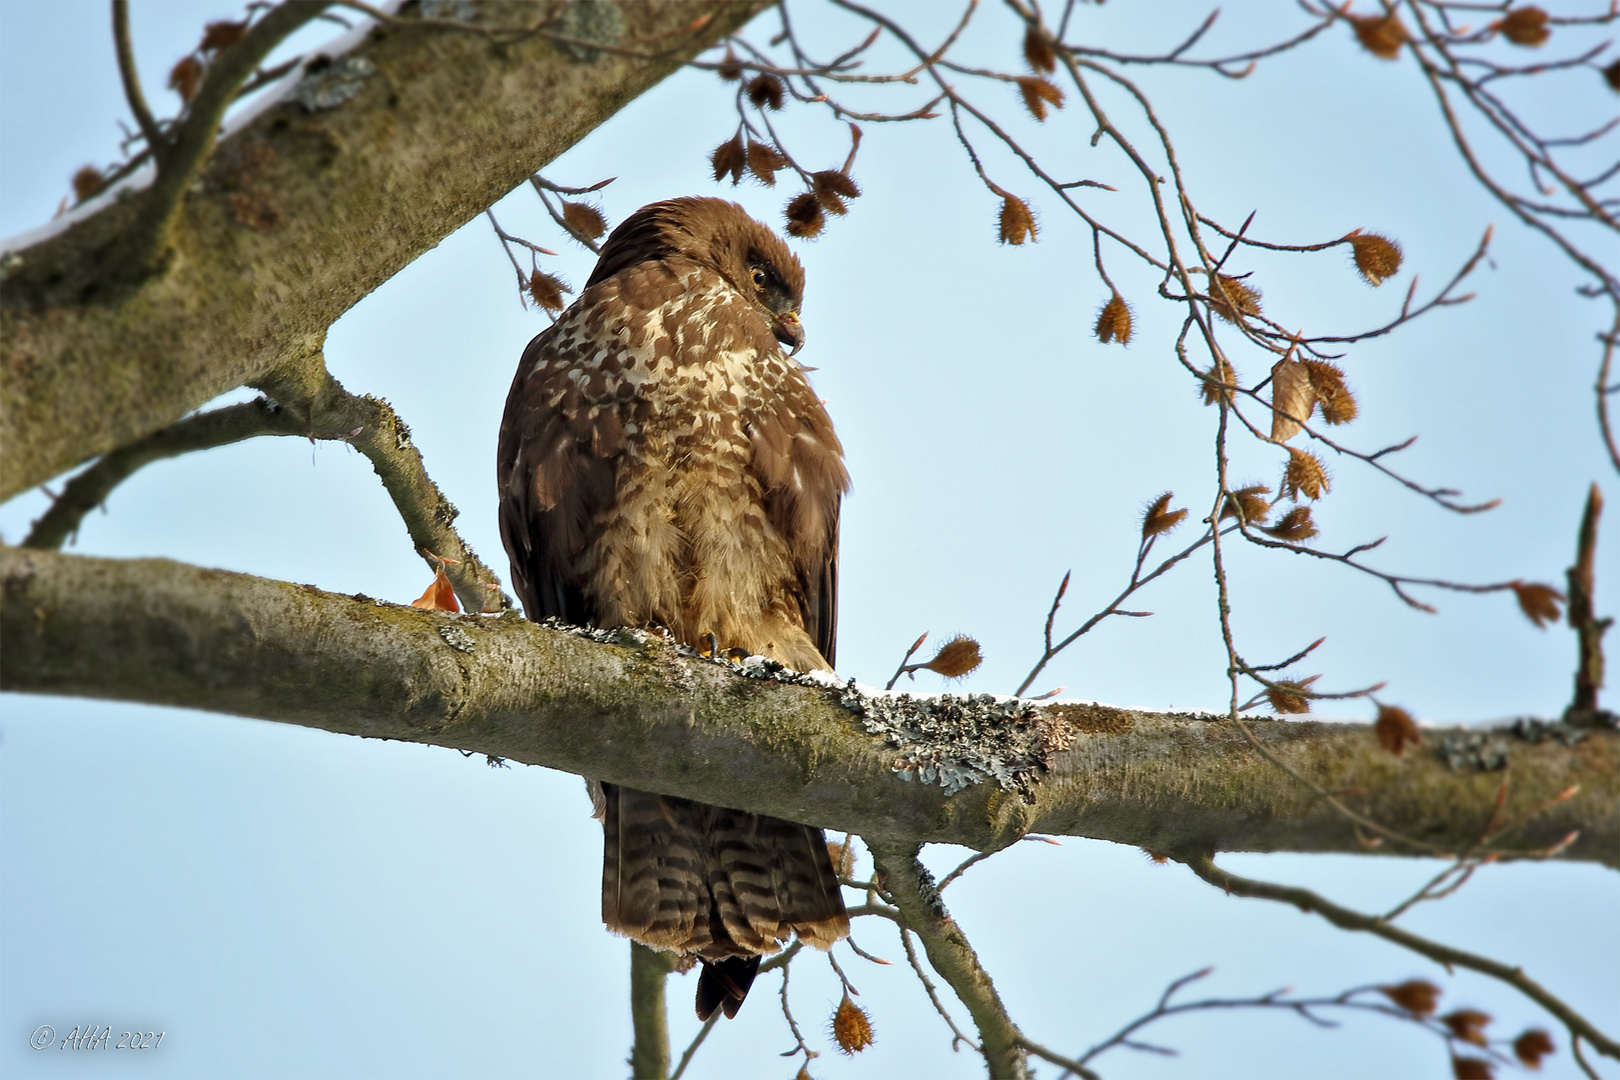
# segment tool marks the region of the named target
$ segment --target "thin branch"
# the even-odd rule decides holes
[[[1186,864],[1198,877],[1230,894],[1278,901],[1318,915],[1342,929],[1371,933],[1449,968],[1462,967],[1484,974],[1515,988],[1562,1022],[1573,1038],[1583,1038],[1604,1055],[1620,1061],[1620,1044],[1602,1033],[1591,1022],[1526,975],[1522,968],[1446,946],[1391,925],[1382,919],[1343,908],[1312,891],[1240,877],[1217,867],[1209,853],[1172,853],[1172,857]]]
[[[126,99],[148,148],[160,162],[166,145],[144,95],[135,60],[130,30],[128,0],[112,0],[113,35],[120,75]]]

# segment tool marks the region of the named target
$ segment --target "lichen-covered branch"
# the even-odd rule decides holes
[[[528,623],[513,611],[491,618],[422,611],[293,584],[158,560],[112,560],[0,547],[0,689],[174,705],[303,725],[336,732],[449,746],[882,839],[958,843],[981,850],[1001,847],[1028,833],[1086,836],[1161,850],[1370,852],[1351,823],[1260,757],[1222,718],[1069,703],[1034,709],[1026,722],[1059,726],[1069,742],[1038,768],[1026,796],[986,775],[954,792],[894,770],[910,751],[868,731],[829,688],[759,679],[636,631],[609,635],[618,645]],[[1520,730],[1428,729],[1425,745],[1398,758],[1379,747],[1370,726],[1346,723],[1253,721],[1249,730],[1273,754],[1375,820],[1455,851],[1471,850],[1492,813],[1503,773],[1477,767],[1504,763],[1511,781],[1505,816],[1549,804],[1492,848],[1507,853],[1550,847],[1579,831],[1562,856],[1620,866],[1620,735],[1603,729],[1580,734],[1533,724]]]
[[[442,565],[464,610],[474,612],[497,612],[508,606],[497,575],[487,567],[452,525],[459,513],[427,473],[419,451],[411,441],[409,428],[386,401],[367,395],[352,395],[327,372],[318,355],[302,364],[281,370],[257,384],[286,410],[302,420],[301,432],[316,437],[340,438],[350,443],[371,462],[407,528],[412,544],[434,570]]]
[[[931,967],[950,985],[972,1017],[980,1035],[980,1047],[991,1077],[1023,1080],[1029,1076],[1021,1034],[1012,1021],[991,980],[958,924],[951,918],[929,872],[918,860],[918,844],[878,841],[865,836],[877,873],[909,929],[921,939]]]
[[[634,1080],[666,1080],[671,1066],[665,989],[667,977],[674,968],[674,954],[653,950],[633,940],[630,944],[630,987],[633,1042],[629,1062]]]
[[[617,40],[642,41],[681,31],[679,47],[660,60],[562,46],[539,38],[493,41],[479,35],[399,23],[376,29],[353,53],[371,66],[351,98],[313,112],[292,101],[269,107],[217,145],[178,199],[168,271],[131,286],[117,285],[116,247],[141,224],[146,198],[111,198],[69,228],[5,256],[0,271],[0,445],[0,500],[7,499],[80,463],[161,430],[218,395],[318,353],[328,327],[359,300],[535,172],[687,58],[736,29],[765,4],[752,0],[699,8],[673,0],[615,6]],[[500,18],[506,5],[482,4]]]
[[[1239,896],[1276,900],[1319,915],[1342,929],[1371,933],[1448,967],[1462,967],[1488,975],[1514,987],[1564,1024],[1572,1035],[1586,1040],[1603,1055],[1620,1060],[1620,1045],[1523,972],[1522,968],[1440,944],[1391,924],[1384,919],[1346,909],[1312,891],[1244,878],[1217,867],[1209,853],[1184,853],[1174,855],[1207,882]]]

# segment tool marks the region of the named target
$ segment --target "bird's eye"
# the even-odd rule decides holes
[[[756,267],[752,269],[752,279],[757,288],[763,289],[767,282],[767,274],[762,268]]]

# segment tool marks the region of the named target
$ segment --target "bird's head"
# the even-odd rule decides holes
[[[707,197],[674,199],[646,206],[625,220],[608,238],[587,287],[633,264],[680,257],[709,267],[759,310],[777,341],[794,354],[804,345],[805,333],[799,315],[803,300],[804,276],[803,266],[781,238],[735,203]]]

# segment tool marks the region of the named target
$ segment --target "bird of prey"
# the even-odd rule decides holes
[[[735,204],[712,198],[680,198],[645,206],[612,231],[579,298],[525,349],[506,404],[498,449],[499,519],[514,586],[531,620],[555,616],[571,625],[661,627],[679,641],[766,656],[797,670],[831,669],[834,653],[839,506],[849,480],[830,419],[792,355],[802,346],[803,269],[781,239]],[[848,921],[824,835],[815,827],[604,783],[591,785],[604,833],[602,918],[609,928],[654,948],[701,960],[696,1012],[705,1021],[717,1007],[733,1017],[765,956],[793,936],[825,950],[848,933]]]

